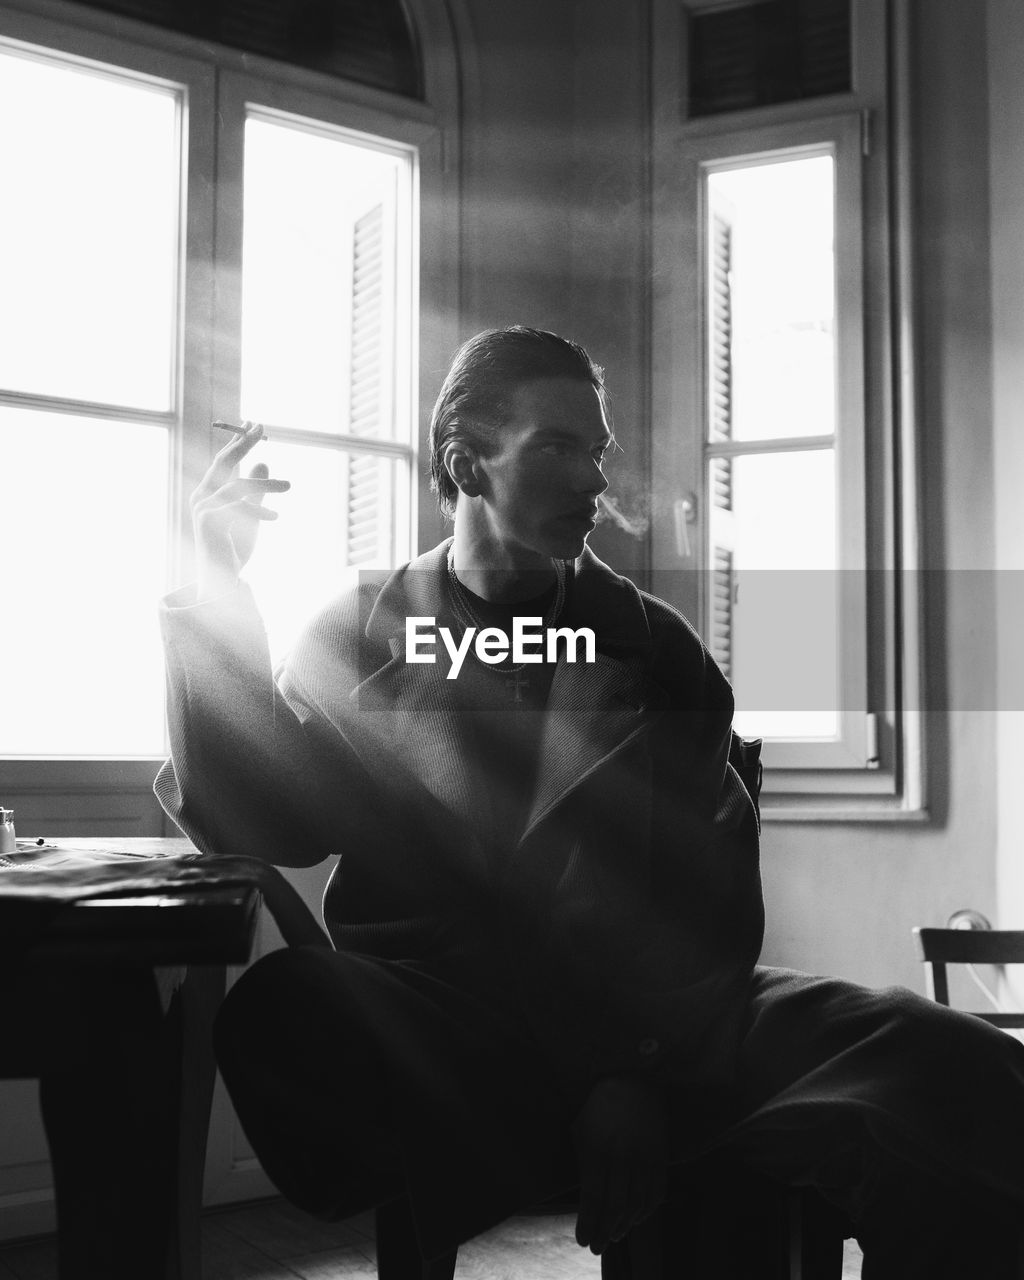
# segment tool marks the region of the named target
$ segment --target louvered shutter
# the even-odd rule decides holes
[[[708,390],[708,424],[709,442],[712,446],[732,440],[733,434],[733,369],[732,356],[733,316],[731,286],[733,226],[725,202],[719,197],[711,207],[709,222],[708,299],[709,367]],[[732,678],[735,592],[734,573],[734,553],[730,538],[733,506],[732,458],[711,456],[709,467],[710,502],[712,507],[710,560],[711,594],[709,647],[727,677]]]
[[[851,0],[755,0],[749,3],[692,12],[688,21],[689,98],[688,114],[693,118],[847,92],[851,89]]]
[[[414,98],[423,98],[423,79],[418,39],[402,0],[75,0],[80,4],[148,22],[195,37]]]
[[[384,234],[383,207],[378,205],[355,223],[353,234],[353,254],[349,434],[377,439],[381,433],[384,362],[383,356]],[[351,456],[348,478],[347,518],[347,564],[352,567],[374,563],[383,533],[382,521],[390,517],[383,507],[381,489],[381,460],[373,454]]]

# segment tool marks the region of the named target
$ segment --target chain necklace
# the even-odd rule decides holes
[[[488,625],[476,612],[467,589],[458,578],[454,568],[454,551],[452,547],[447,558],[447,565],[451,603],[456,619],[464,629],[471,627],[482,630]],[[565,562],[561,560],[553,560],[556,584],[554,597],[542,620],[545,631],[552,627],[560,615],[565,602],[567,572]],[[525,662],[510,666],[484,663],[477,659],[481,666],[494,674],[506,676],[518,673],[526,666]],[[521,702],[520,687],[529,683],[524,679],[516,681],[516,701]]]

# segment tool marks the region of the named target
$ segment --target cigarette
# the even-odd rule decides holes
[[[236,435],[242,435],[246,434],[246,429],[242,426],[219,420],[212,421],[212,427],[228,431]]]

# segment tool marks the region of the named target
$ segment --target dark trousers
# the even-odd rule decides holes
[[[407,967],[319,950],[302,949],[272,954],[251,968],[228,995],[217,1024],[217,1057],[247,1135],[281,1193],[314,1214],[336,1218],[410,1193],[425,1255],[433,1257],[506,1216],[573,1185],[575,1174],[569,1133],[574,1102],[545,1083],[542,1054],[500,1009]],[[757,970],[752,983],[749,1016],[727,1111],[712,1133],[701,1132],[702,1099],[681,1098],[673,1116],[677,1157],[672,1179],[681,1198],[730,1167],[781,1184],[814,1186],[847,1214],[864,1250],[867,1280],[1015,1280],[1024,1188],[1024,1047],[995,1029],[896,988],[881,992],[778,970]],[[757,1263],[738,1257],[719,1274],[747,1280]]]

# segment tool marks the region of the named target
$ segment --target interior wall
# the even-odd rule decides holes
[[[575,141],[572,246],[572,332],[606,368],[614,430],[620,447],[608,461],[609,497],[619,517],[607,513],[590,541],[595,553],[642,584],[649,560],[649,352],[650,306],[649,261],[651,130],[650,101],[650,18],[647,4],[624,5],[592,0],[576,0],[574,87]]]
[[[988,11],[991,206],[992,214],[994,482],[999,618],[999,707],[997,742],[997,780],[999,788],[997,882],[1000,923],[1005,927],[1024,929],[1024,859],[1020,812],[1021,781],[1024,776],[1024,653],[1021,640],[1024,624],[1024,436],[1020,425],[1024,399],[1024,144],[1024,82],[1019,71],[1024,62],[1024,11],[1017,0],[990,0]],[[1024,982],[1017,980],[1017,1004],[1024,998]]]
[[[914,146],[915,240],[917,253],[920,420],[926,584],[926,658],[929,674],[929,821],[919,827],[895,824],[773,825],[764,832],[763,857],[769,924],[764,960],[810,970],[838,973],[875,986],[896,981],[921,990],[923,979],[910,934],[913,925],[941,925],[956,909],[973,907],[994,918],[999,914],[996,889],[995,656],[991,570],[994,553],[992,506],[991,345],[985,24],[979,7],[950,0],[917,0],[912,54],[915,92]]]
[[[573,170],[572,4],[564,0],[517,0],[516,5],[496,5],[485,0],[463,0],[462,44],[461,199],[462,222],[461,283],[461,325],[463,338],[487,327],[519,323],[562,331],[568,327],[571,259],[569,247]]]
[[[648,33],[646,4],[622,6],[611,0],[523,0],[515,5],[495,5],[488,0],[461,0],[463,46],[461,328],[464,337],[486,327],[520,323],[553,330],[580,341],[606,369],[615,428],[624,450],[613,459],[613,495],[631,529],[605,519],[591,542],[597,553],[623,571],[642,575],[646,561],[647,421],[647,294],[646,271]]]

